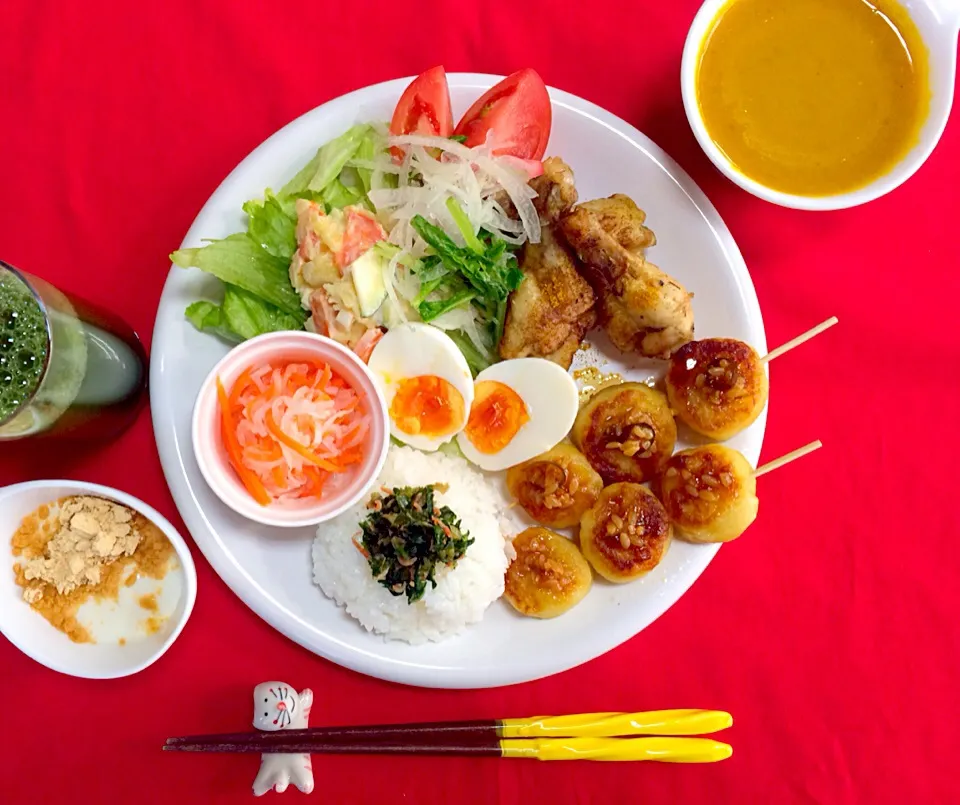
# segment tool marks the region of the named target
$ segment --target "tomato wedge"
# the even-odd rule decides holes
[[[448,137],[453,133],[453,119],[448,84],[443,66],[436,66],[422,73],[409,85],[401,96],[393,115],[390,125],[390,131],[392,135],[418,134]]]
[[[470,148],[484,143],[490,135],[494,155],[512,155],[523,160],[540,160],[545,152],[550,133],[552,118],[551,102],[544,82],[533,69],[527,68],[514,73],[490,89],[472,105],[457,125],[454,133],[466,137],[465,144]]]
[[[355,207],[347,207],[346,212],[346,222],[341,251],[334,255],[334,261],[342,273],[344,268],[353,262],[376,243],[386,238],[386,234],[374,215],[366,210]]]
[[[544,173],[543,164],[540,160],[530,159],[523,159],[509,155],[502,154],[498,154],[501,160],[506,162],[518,171],[526,175],[528,181]]]

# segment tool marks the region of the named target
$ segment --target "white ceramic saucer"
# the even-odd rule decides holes
[[[58,672],[79,677],[101,679],[123,677],[139,672],[158,660],[178,637],[193,610],[197,585],[195,565],[185,542],[169,521],[147,504],[121,491],[96,484],[65,480],[45,480],[14,485],[0,491],[0,563],[7,566],[0,569],[0,632],[23,652],[38,662]],[[160,528],[175,549],[176,559],[161,581],[142,577],[129,587],[122,585],[117,601],[87,602],[79,610],[78,619],[93,635],[95,643],[74,643],[22,600],[22,590],[15,582],[12,568],[16,560],[12,553],[10,539],[24,518],[43,504],[74,495],[88,495],[106,498],[137,511]],[[145,610],[138,602],[138,598],[155,595],[157,610]],[[147,625],[148,619],[154,619],[152,627]]]

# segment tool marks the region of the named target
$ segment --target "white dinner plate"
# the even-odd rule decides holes
[[[717,546],[697,546],[674,540],[661,564],[645,578],[622,586],[598,580],[582,603],[561,617],[546,621],[517,616],[505,602],[494,602],[481,623],[442,643],[413,646],[371,635],[312,584],[311,551],[312,530],[276,530],[244,520],[220,502],[202,479],[190,441],[192,407],[203,379],[229,348],[212,336],[197,332],[184,317],[185,306],[199,298],[216,298],[217,282],[198,270],[173,267],[161,297],[153,339],[150,383],[153,421],[162,464],[176,504],[194,540],[221,578],[254,612],[291,639],[335,663],[375,677],[413,685],[448,688],[482,688],[518,683],[554,674],[590,660],[636,636],[683,595],[716,554]],[[697,335],[742,338],[764,355],[766,345],[760,309],[752,281],[733,238],[712,205],[685,172],[647,137],[610,113],[573,95],[552,89],[553,127],[547,154],[560,156],[573,167],[581,200],[621,193],[630,194],[645,211],[658,240],[648,257],[692,291]],[[245,229],[242,203],[284,183],[324,144],[356,122],[388,120],[408,78],[355,91],[306,113],[269,138],[237,166],[205,204],[183,241],[186,248]],[[657,374],[656,364],[622,356],[597,332],[587,335],[593,346],[573,367],[587,362],[636,380],[648,380]],[[453,73],[449,77],[454,113],[462,113],[498,76]],[[766,414],[730,442],[755,463],[759,457]]]

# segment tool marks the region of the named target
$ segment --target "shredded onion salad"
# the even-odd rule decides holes
[[[502,333],[508,295],[523,281],[514,252],[526,242],[540,242],[540,220],[533,203],[536,193],[529,185],[527,175],[510,156],[493,156],[490,145],[469,148],[455,140],[433,135],[386,136],[373,160],[355,160],[350,164],[370,172],[368,198],[388,236],[376,247],[385,258],[382,280],[388,298],[375,320],[388,328],[409,320],[424,321],[448,332],[464,353],[475,374],[497,359],[495,349]],[[444,238],[450,249],[437,246]]]
[[[252,497],[264,507],[272,502],[322,497],[324,487],[332,474],[341,472],[362,461],[364,440],[370,425],[370,417],[364,410],[357,392],[326,363],[319,361],[295,361],[251,366],[242,372],[228,393],[218,377],[217,388],[221,419],[221,436],[232,467]]]
[[[461,246],[466,245],[462,232],[447,203],[450,197],[456,199],[475,233],[483,228],[515,246],[527,241],[538,243],[540,239],[540,221],[532,200],[536,195],[511,157],[492,156],[490,145],[469,148],[454,140],[438,136],[405,135],[388,137],[388,146],[404,150],[404,158],[398,163],[387,152],[373,162],[369,198],[379,213],[388,213],[393,225],[388,234],[388,240],[415,257],[423,256],[426,245],[410,225],[411,219],[418,214],[441,227]],[[519,220],[510,219],[502,205],[504,193],[517,210]],[[396,188],[385,178],[388,174],[398,177]]]

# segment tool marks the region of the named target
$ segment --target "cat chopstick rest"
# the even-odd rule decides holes
[[[299,693],[284,682],[271,681],[260,684],[254,690],[254,707],[253,726],[258,730],[271,732],[286,729],[306,729],[314,696],[309,688]],[[262,754],[261,766],[253,785],[253,793],[259,797],[272,789],[281,794],[292,782],[302,793],[311,793],[315,787],[310,754],[293,753]]]

